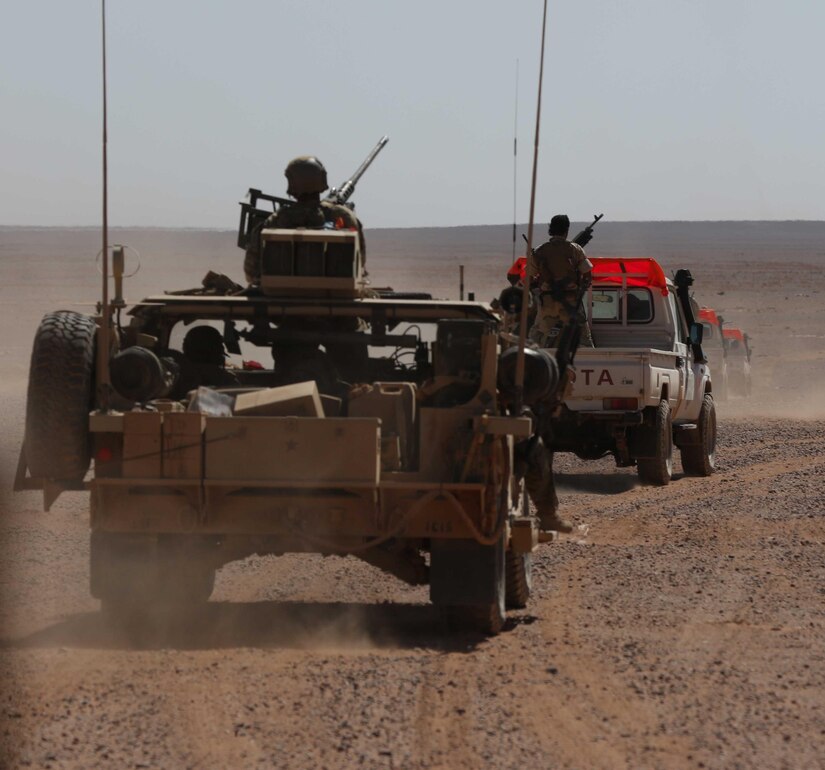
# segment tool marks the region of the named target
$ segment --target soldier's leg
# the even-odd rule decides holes
[[[559,503],[555,488],[552,466],[553,458],[553,453],[547,450],[540,438],[532,448],[528,456],[525,477],[525,485],[530,498],[536,507],[541,531],[557,531],[569,533],[573,528],[572,524],[568,521],[561,519],[558,514]]]
[[[559,343],[562,331],[568,322],[569,316],[564,307],[560,302],[553,300],[553,314],[548,319],[548,324],[551,324],[546,336],[546,342],[545,347],[550,348],[557,348]]]
[[[537,317],[537,321],[534,327],[538,332],[534,337],[531,333],[531,339],[544,348],[551,348],[556,346],[559,332],[563,325],[563,321],[560,315],[560,307],[559,303],[549,297],[545,297],[543,301],[542,307]]]
[[[586,316],[584,312],[580,310],[578,314],[578,319],[581,331],[579,343],[579,347],[594,347],[594,342],[593,342],[591,329]]]

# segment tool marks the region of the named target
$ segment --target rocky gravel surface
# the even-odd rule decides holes
[[[7,494],[20,447],[28,354],[35,325],[42,312],[94,295],[94,275],[80,279],[80,254],[97,250],[95,234],[59,238],[39,231],[36,250],[21,234],[5,240],[0,286],[5,330],[0,361],[0,476],[0,768],[482,768],[825,768],[825,413],[822,254],[793,252],[793,264],[735,254],[689,252],[689,242],[660,252],[671,266],[686,264],[716,287],[709,300],[754,335],[755,396],[720,405],[719,473],[708,479],[684,478],[677,461],[674,481],[665,488],[641,487],[633,470],[561,455],[557,462],[561,505],[579,526],[573,534],[538,549],[533,594],[527,610],[512,614],[503,634],[489,639],[447,630],[427,602],[425,589],[408,587],[354,559],[310,557],[254,558],[221,569],[212,601],[201,615],[183,618],[159,617],[139,628],[107,621],[88,592],[88,509],[83,494],[65,494],[47,515],[36,493]],[[160,274],[153,253],[180,267],[169,286],[196,285],[208,250],[231,255],[231,238],[197,234],[198,250],[172,236],[135,233],[132,239],[148,264],[139,281]],[[410,269],[399,258],[394,265],[396,286],[411,285]],[[180,253],[199,253],[198,264],[178,262]],[[381,261],[372,257],[377,285],[382,285]]]
[[[81,499],[63,500],[50,515],[38,512],[34,495],[19,497],[2,518],[3,586],[0,723],[4,767],[68,768],[265,767],[302,768],[652,767],[820,767],[825,760],[825,495],[823,488],[825,422],[733,418],[723,419],[719,473],[707,480],[677,476],[666,488],[639,487],[633,472],[562,456],[558,463],[561,501],[580,526],[574,534],[540,548],[535,567],[534,596],[527,610],[514,614],[500,637],[488,639],[447,630],[426,602],[426,590],[409,588],[353,559],[310,557],[257,558],[222,569],[213,600],[203,614],[188,619],[160,618],[134,629],[107,622],[87,594],[87,534]]]

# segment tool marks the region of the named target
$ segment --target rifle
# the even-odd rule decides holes
[[[571,242],[576,244],[583,248],[589,243],[593,236],[593,228],[600,220],[604,216],[603,213],[598,215],[594,215],[594,219],[592,223],[577,234],[571,241]]]
[[[337,188],[332,188],[326,200],[331,201],[337,204],[346,204],[352,206],[346,203],[354,192],[357,183],[361,177],[369,167],[388,141],[388,136],[384,135],[351,177],[344,182]]]

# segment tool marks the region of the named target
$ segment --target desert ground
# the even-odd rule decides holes
[[[688,266],[696,278],[696,296],[752,335],[754,394],[720,404],[719,472],[707,479],[684,477],[677,460],[674,481],[665,488],[642,487],[631,469],[617,470],[609,459],[588,463],[564,454],[556,461],[562,510],[578,524],[575,533],[539,547],[532,600],[494,639],[446,630],[428,603],[426,589],[412,588],[351,558],[294,556],[250,559],[221,569],[210,605],[197,622],[131,629],[108,622],[88,592],[88,502],[82,493],[67,493],[45,514],[37,492],[11,493],[11,482],[21,444],[30,343],[41,315],[54,309],[92,309],[99,294],[95,258],[101,239],[96,229],[0,229],[0,297],[2,301],[0,445],[0,764],[3,768],[482,768],[825,768],[825,223],[603,223],[587,251],[595,255],[656,256],[668,270]],[[458,265],[465,264],[467,289],[485,301],[497,295],[511,257],[510,226],[368,231],[368,264],[374,284],[458,298]],[[141,253],[141,271],[126,283],[128,300],[164,289],[195,287],[209,268],[242,280],[242,256],[230,231],[112,230],[111,241],[128,243]]]

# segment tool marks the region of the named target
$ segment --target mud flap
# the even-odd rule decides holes
[[[470,539],[435,539],[431,540],[430,599],[434,605],[485,605],[497,602],[504,579],[505,553],[503,538],[494,546],[483,546]]]

